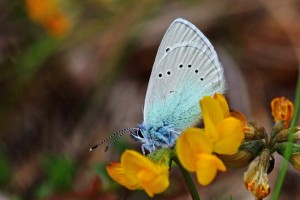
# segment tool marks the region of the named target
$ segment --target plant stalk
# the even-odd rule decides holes
[[[185,169],[184,168],[179,161],[177,157],[174,157],[172,160],[176,163],[184,178],[187,186],[190,192],[191,196],[193,200],[200,200],[200,198],[198,192],[190,175],[188,171]]]
[[[296,95],[294,103],[295,108],[295,112],[290,126],[291,128],[289,132],[288,143],[289,141],[291,145],[288,145],[284,155],[285,159],[283,159],[280,170],[279,170],[277,179],[275,184],[274,191],[272,195],[272,200],[279,200],[280,195],[288,167],[288,159],[289,161],[291,156],[292,150],[292,143],[294,142],[294,138],[292,134],[293,133],[296,126],[299,118],[300,100],[300,66],[299,64],[298,73],[298,78],[296,90]]]

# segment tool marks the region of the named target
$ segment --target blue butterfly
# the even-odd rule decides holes
[[[173,147],[182,131],[197,124],[201,118],[201,113],[199,101],[203,96],[212,96],[216,93],[224,93],[226,89],[226,84],[222,66],[218,59],[217,54],[210,42],[198,28],[185,19],[177,18],[170,26],[166,32],[159,47],[150,78],[146,95],[144,107],[144,121],[135,128],[127,128],[115,133],[90,149],[90,151],[113,137],[117,137],[106,149],[115,141],[126,132],[130,132],[133,137],[141,143],[142,152],[145,154],[145,150],[151,153],[159,148],[164,148]]]

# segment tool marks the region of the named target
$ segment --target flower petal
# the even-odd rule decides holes
[[[156,164],[146,157],[139,153],[135,151],[130,150],[126,150],[123,154],[121,160],[122,165],[127,176],[132,177],[133,180],[138,182],[141,187],[145,190],[150,197],[153,197],[154,194],[162,192],[169,186],[169,182],[168,178],[169,174],[169,166]]]
[[[240,121],[232,117],[230,117],[225,119],[219,124],[217,128],[219,135],[219,139],[218,141],[214,143],[214,152],[221,154],[230,155],[236,153],[241,143],[244,138],[244,134],[242,125]]]
[[[213,143],[219,140],[219,135],[216,127],[210,118],[206,118],[205,125],[205,133],[208,138],[209,138],[212,143]]]
[[[229,108],[226,98],[225,99],[224,95],[217,93],[214,96],[214,98],[220,106],[223,111],[224,115],[224,117],[229,117],[230,115]]]
[[[231,116],[239,120],[240,120],[240,121],[244,127],[247,126],[247,120],[244,114],[238,111],[232,110],[230,113]]]
[[[141,154],[135,151],[131,150],[127,150],[122,154],[121,161],[122,165],[128,176],[134,176],[136,177],[138,172],[145,169],[153,170],[157,169],[155,168],[155,164],[152,161]]]
[[[224,171],[226,171],[226,167],[225,166],[219,158],[214,155],[208,154],[199,154],[196,163],[197,169],[196,173],[198,182],[202,185],[207,185],[211,183],[215,177],[217,173],[217,170]]]
[[[176,146],[176,152],[181,164],[189,171],[194,172],[192,171],[196,171],[196,161],[198,154],[202,153],[206,153],[210,154],[212,151],[212,144],[210,140],[207,137],[203,130],[198,128],[189,128],[181,134],[177,141]]]
[[[215,126],[219,123],[224,119],[224,114],[222,109],[218,102],[212,97],[210,96],[204,96],[200,102],[204,123],[206,125],[207,122],[206,122],[209,117]]]
[[[244,173],[244,182],[247,190],[251,191],[252,193],[256,198],[257,199],[262,199],[266,197],[270,192],[270,188],[268,178],[267,169],[262,162],[257,163],[255,161],[251,163],[247,171],[247,172]]]
[[[122,169],[121,163],[118,163],[112,162],[110,166],[106,166],[106,169],[110,177],[117,182],[122,185],[131,190],[140,189],[141,187],[137,180],[138,179],[133,179],[133,178],[127,175],[127,173],[125,173],[123,167]]]
[[[164,191],[168,188],[169,184],[169,177],[168,179],[169,173],[167,166],[166,168],[163,168],[159,169],[155,172],[150,172],[145,170],[141,171],[138,175],[138,177],[141,183],[142,187],[151,198],[152,196],[153,198],[154,194],[160,193]]]

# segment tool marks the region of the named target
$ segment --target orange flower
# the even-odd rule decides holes
[[[26,0],[26,9],[27,7],[28,14],[33,21],[41,25],[51,34],[55,36],[61,36],[68,32],[70,28],[71,23],[69,18],[60,9],[58,4],[56,0]]]
[[[284,128],[286,128],[288,127],[294,112],[294,107],[292,102],[288,99],[284,97],[277,98],[273,99],[271,103],[272,112],[275,122],[282,121],[280,120],[284,121]]]
[[[60,36],[65,34],[66,33],[67,33],[70,28],[70,22],[68,18],[62,13],[61,12],[57,12],[56,14],[52,16],[53,17],[46,21],[45,22],[44,26],[47,31],[51,34],[56,36]]]

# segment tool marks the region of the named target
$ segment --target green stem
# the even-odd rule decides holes
[[[176,163],[184,178],[187,186],[190,192],[191,196],[193,200],[200,200],[200,198],[198,194],[197,190],[191,177],[188,171],[184,169],[184,168],[179,161],[177,157],[174,157],[172,160]]]
[[[296,91],[296,95],[294,103],[295,107],[295,112],[290,127],[292,127],[289,132],[289,135],[288,140],[290,145],[288,145],[284,155],[285,159],[282,162],[278,175],[275,186],[274,187],[274,191],[272,195],[272,200],[278,200],[281,192],[283,183],[285,178],[288,167],[288,162],[290,159],[290,158],[292,151],[292,144],[294,139],[292,133],[294,133],[294,129],[297,124],[299,116],[300,96],[300,67],[299,65],[298,74],[298,78]]]

